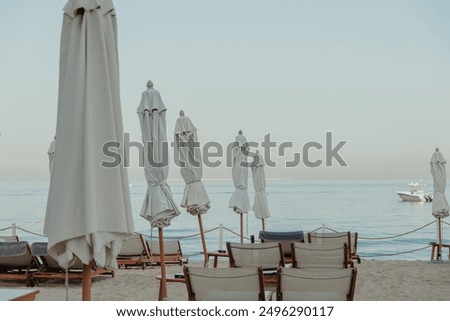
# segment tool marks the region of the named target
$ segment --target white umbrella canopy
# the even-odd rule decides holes
[[[250,202],[247,190],[248,184],[248,170],[247,157],[245,153],[247,146],[247,141],[241,129],[235,139],[235,144],[233,148],[232,169],[232,178],[235,189],[229,201],[229,207],[233,209],[238,214],[241,216],[240,238],[241,244],[243,241],[243,214],[247,213],[250,209]]]
[[[147,192],[144,200],[140,215],[150,222],[152,228],[154,227],[163,228],[169,226],[173,218],[179,215],[180,212],[173,198],[172,191],[167,183],[167,179],[169,171],[168,162],[168,146],[166,130],[166,108],[158,91],[153,88],[153,84],[150,80],[147,85],[147,89],[143,92],[140,104],[137,111],[139,117],[144,148],[144,171],[148,186]]]
[[[446,198],[445,194],[446,184],[446,162],[442,154],[437,147],[437,149],[433,154],[430,163],[430,170],[433,177],[433,182],[434,188],[432,206],[432,215],[436,217],[444,218],[449,216],[449,205]]]
[[[262,220],[262,228],[264,232],[265,226],[264,220],[270,217],[270,213],[266,191],[266,181],[264,168],[265,164],[262,155],[259,154],[259,151],[256,151],[255,159],[251,167],[252,171],[252,175],[254,184],[255,194],[254,205],[253,203],[252,210],[254,211],[256,218]]]
[[[437,259],[441,261],[442,255],[442,233],[441,220],[449,215],[449,206],[445,195],[446,181],[446,170],[445,166],[446,162],[441,152],[436,147],[436,150],[433,154],[430,163],[430,171],[433,177],[433,181],[434,189],[433,193],[432,210],[432,215],[436,218],[437,224],[437,232],[438,244]]]
[[[185,116],[183,111],[180,111],[180,117],[177,119],[175,127],[175,154],[180,164],[180,172],[186,184],[181,203],[181,207],[186,208],[187,212],[198,217],[200,233],[202,241],[203,250],[205,258],[204,264],[207,265],[208,257],[202,222],[201,215],[207,213],[210,207],[210,201],[205,188],[202,182],[202,164],[201,153],[197,133],[197,129],[189,118]]]
[[[123,146],[123,130],[120,100],[118,57],[116,31],[116,17],[112,1],[106,0],[69,0],[65,6],[61,39],[59,92],[55,150],[44,228],[44,232],[48,237],[48,252],[65,269],[77,257],[88,267],[94,259],[101,266],[117,267],[116,257],[120,249],[122,240],[134,230],[127,173],[121,164],[109,166],[103,164],[107,159],[103,154],[104,145],[110,141]],[[83,292],[83,299],[88,300],[91,294]],[[86,280],[83,276],[83,289]],[[90,284],[85,284],[89,291]]]
[[[172,192],[167,182],[168,173],[169,169],[168,164],[168,146],[166,130],[166,108],[158,91],[154,89],[152,81],[148,81],[147,88],[142,94],[141,101],[137,111],[139,117],[144,147],[144,171],[148,186],[147,192],[144,200],[140,215],[150,222],[151,227],[158,227],[159,242],[161,259],[160,263],[161,271],[161,281],[160,298],[163,299],[167,297],[166,277],[164,254],[164,245],[163,228],[169,226],[172,219],[179,215],[180,212],[173,198]]]
[[[201,181],[202,177],[202,165],[201,152],[198,141],[197,130],[190,119],[184,115],[184,111],[180,111],[180,117],[176,120],[175,133],[175,151],[179,158],[180,164],[180,172],[186,184],[186,185],[181,203],[181,207],[186,208],[187,212],[193,215],[201,215],[206,213],[210,207],[210,201],[204,186]]]

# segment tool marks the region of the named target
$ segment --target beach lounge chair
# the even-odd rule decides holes
[[[184,257],[182,252],[180,240],[164,240],[164,256],[166,264],[177,264],[182,265],[188,263],[188,257]],[[158,240],[146,240],[146,243],[149,250],[152,261],[152,263],[159,265],[161,260],[159,242]]]
[[[277,301],[352,301],[354,296],[357,272],[356,268],[344,269],[294,269],[280,268],[277,273],[278,280],[277,285]]]
[[[122,246],[117,258],[117,262],[119,267],[126,268],[130,266],[139,266],[143,269],[145,269],[147,265],[151,263],[152,259],[151,260],[150,252],[144,239],[142,235],[138,233],[134,233],[128,237],[123,241]]]
[[[33,279],[37,281],[39,280],[58,279],[65,279],[66,275],[66,271],[61,267],[55,259],[48,254],[47,249],[48,242],[36,242],[31,245],[31,249],[34,256],[40,259],[42,263],[40,268],[37,272],[33,274]],[[67,275],[68,279],[82,279],[83,264],[77,257],[70,267],[69,267]],[[98,266],[94,261],[91,266],[91,277],[94,277],[104,275],[109,275],[114,277],[114,271],[103,267]]]
[[[18,242],[0,242],[0,280],[4,280],[25,281],[27,286],[34,286],[33,275],[40,267],[40,262],[32,254],[31,248],[28,242],[24,241]]]
[[[351,234],[348,230],[348,232],[308,232],[308,243],[327,244],[347,244],[347,251],[348,261],[352,263],[351,248]]]
[[[345,268],[349,267],[347,244],[328,244],[292,242],[293,266],[295,268]]]
[[[264,289],[263,276],[261,268],[210,268],[192,267],[184,266],[184,272],[189,301],[264,301],[266,297]]]
[[[259,239],[264,243],[271,242],[276,242],[281,244],[285,263],[292,263],[292,259],[291,244],[293,242],[304,242],[304,235],[303,231],[288,231],[284,232],[264,231],[260,231],[259,235]]]
[[[264,272],[264,281],[268,284],[276,284],[276,269],[279,267],[284,266],[284,259],[281,244],[273,242],[267,243],[235,243],[227,242],[226,244],[229,256],[229,266],[232,268],[261,267]]]

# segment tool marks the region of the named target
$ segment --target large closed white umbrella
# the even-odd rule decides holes
[[[179,215],[180,211],[177,207],[173,198],[172,191],[167,183],[167,179],[169,170],[168,163],[168,148],[166,124],[166,108],[158,91],[153,88],[153,83],[148,80],[147,89],[142,94],[141,101],[137,111],[139,117],[144,147],[144,171],[148,187],[141,211],[140,215],[150,222],[151,228],[157,227],[158,231],[161,261],[160,260],[161,274],[161,298],[167,297],[166,277],[164,251],[164,245],[163,228],[169,226],[172,219]]]
[[[90,300],[90,263],[95,260],[100,266],[117,267],[116,257],[121,247],[122,240],[134,230],[127,173],[120,162],[113,162],[104,155],[105,147],[114,147],[110,154],[116,156],[115,160],[120,159],[123,136],[123,131],[120,98],[118,57],[116,31],[116,17],[112,1],[86,0],[69,0],[65,6],[61,39],[59,91],[55,151],[44,228],[44,232],[48,237],[48,252],[65,269],[78,257],[84,263],[83,284],[83,300]]]
[[[246,152],[248,148],[246,139],[241,129],[236,137],[232,151],[233,152],[232,159],[232,178],[235,189],[229,201],[229,207],[233,209],[235,213],[240,214],[240,242],[243,243],[243,215],[250,210],[250,202],[247,190],[248,184],[248,171],[247,154]]]
[[[180,116],[176,121],[174,137],[175,147],[175,154],[178,159],[180,168],[180,172],[186,184],[181,203],[181,207],[186,208],[187,212],[198,217],[199,227],[202,243],[203,251],[205,259],[204,264],[206,266],[208,262],[207,248],[203,229],[202,216],[210,209],[210,201],[205,188],[202,182],[202,165],[201,152],[197,134],[197,129],[189,118],[185,116],[183,111],[180,111]]]
[[[436,218],[437,222],[438,236],[438,248],[437,259],[440,260],[442,251],[442,235],[441,220],[449,215],[449,205],[446,198],[445,194],[446,184],[446,170],[445,166],[446,162],[441,152],[436,147],[436,151],[433,154],[430,163],[430,170],[433,177],[433,183],[434,189],[433,193],[432,210],[432,215]]]
[[[256,218],[262,220],[262,230],[265,231],[265,221],[270,215],[268,201],[266,191],[266,183],[265,172],[264,168],[265,164],[262,155],[257,151],[255,155],[255,158],[251,168],[254,185],[255,193],[254,203],[251,209],[254,211]]]

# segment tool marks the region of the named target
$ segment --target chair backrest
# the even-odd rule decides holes
[[[32,254],[31,248],[28,242],[24,241],[14,242],[0,242],[0,268],[4,268],[11,269],[9,268],[20,269],[27,269],[31,267],[39,267],[39,263],[36,259]]]
[[[287,257],[292,257],[291,248],[291,242],[304,242],[304,235],[303,231],[290,231],[284,232],[264,231],[260,231],[259,235],[259,239],[264,243],[269,242],[277,242],[281,244],[284,256]]]
[[[171,255],[178,255],[182,256],[181,243],[177,240],[164,240],[164,253],[166,256]],[[149,249],[152,255],[160,255],[160,251],[159,242],[158,240],[147,240],[146,242]]]
[[[192,267],[184,266],[184,272],[189,301],[265,301],[264,291],[263,274],[261,268],[212,268]]]
[[[348,255],[347,244],[327,244],[305,243],[296,242],[292,243],[293,263],[293,267],[308,268],[347,268],[349,264]]]
[[[308,243],[327,244],[347,244],[347,250],[348,260],[351,261],[351,234],[348,230],[348,232],[308,232]]]
[[[272,242],[268,243],[233,243],[227,242],[226,244],[229,256],[230,267],[261,267],[265,270],[276,269],[277,267],[284,266],[284,259],[281,244]]]
[[[142,235],[138,233],[134,233],[126,238],[125,239],[122,243],[122,246],[120,251],[118,255],[120,257],[141,256],[145,255],[143,256],[149,257],[149,251],[147,247],[147,245]]]
[[[280,268],[277,272],[277,301],[352,301],[354,297],[357,271],[355,268],[347,269],[293,269]]]

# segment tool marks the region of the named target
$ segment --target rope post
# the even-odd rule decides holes
[[[12,236],[15,237],[16,235],[16,223],[13,223],[12,226]]]
[[[223,251],[223,225],[224,224],[220,223],[219,228],[219,251]]]

